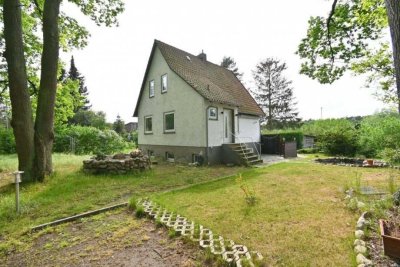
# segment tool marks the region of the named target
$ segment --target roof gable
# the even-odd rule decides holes
[[[162,55],[171,69],[201,95],[211,102],[215,102],[239,107],[239,113],[250,114],[260,116],[264,115],[263,112],[243,85],[232,72],[216,64],[203,60],[196,56],[157,40],[155,40],[146,70],[134,115],[137,116],[139,103],[144,87],[145,82],[154,53],[155,48],[158,47]]]

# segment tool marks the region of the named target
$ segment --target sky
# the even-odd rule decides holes
[[[125,12],[119,16],[119,27],[98,27],[91,20],[84,16],[71,4],[63,4],[62,10],[73,16],[91,32],[88,46],[81,50],[77,50],[62,54],[62,58],[67,62],[73,54],[78,71],[85,77],[89,93],[89,99],[94,110],[106,112],[108,121],[114,121],[118,114],[125,122],[136,121],[132,116],[137,100],[143,77],[154,40],[157,39],[195,55],[199,54],[203,49],[209,61],[219,64],[224,56],[234,57],[240,72],[244,72],[244,81],[247,88],[254,86],[251,73],[257,63],[268,57],[274,57],[287,63],[288,67],[285,76],[292,81],[300,118],[306,119],[335,118],[347,116],[368,115],[387,107],[373,97],[374,88],[365,88],[363,78],[347,74],[340,80],[330,85],[323,85],[299,73],[301,61],[295,52],[300,41],[306,34],[308,17],[319,15],[326,16],[330,9],[331,1],[321,0],[305,0],[301,1],[285,0],[249,0],[245,1],[231,0],[185,0],[152,0],[138,1],[126,0],[125,5]]]

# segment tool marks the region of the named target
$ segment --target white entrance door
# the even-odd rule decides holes
[[[223,142],[226,143],[234,143],[233,128],[233,110],[227,109],[223,109],[224,119],[223,134],[224,134],[223,138]]]

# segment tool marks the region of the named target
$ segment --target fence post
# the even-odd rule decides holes
[[[16,212],[18,213],[20,212],[19,197],[19,183],[21,183],[21,174],[25,172],[22,171],[16,171],[13,173],[15,177],[15,181],[13,182],[15,182],[16,190]]]

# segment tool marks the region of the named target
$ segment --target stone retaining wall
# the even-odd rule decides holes
[[[83,160],[83,170],[88,173],[92,173],[96,174],[100,173],[123,174],[136,170],[144,170],[150,168],[150,161],[148,156],[144,156],[140,151],[134,151],[129,154],[117,154],[113,156],[94,157],[88,160]]]

